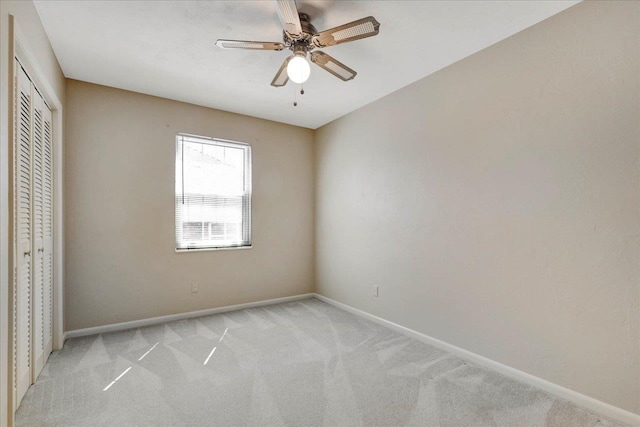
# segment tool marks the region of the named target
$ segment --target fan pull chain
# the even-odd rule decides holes
[[[294,101],[293,105],[296,106],[298,105],[297,100],[297,90],[294,90]],[[302,83],[300,86],[301,87],[300,92],[301,95],[304,95],[304,88]]]

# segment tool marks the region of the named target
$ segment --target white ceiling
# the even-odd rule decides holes
[[[270,87],[270,81],[289,52],[228,50],[219,49],[214,44],[218,38],[281,42],[282,30],[273,3],[265,1],[53,1],[36,0],[35,5],[66,77],[314,129],[512,35],[577,3],[571,1],[297,1],[299,11],[308,13],[317,29],[322,31],[372,14],[381,24],[379,36],[328,48],[324,51],[359,72],[353,81],[343,82],[314,65],[303,96],[298,95],[299,106],[293,107],[294,87],[291,81],[285,88]]]

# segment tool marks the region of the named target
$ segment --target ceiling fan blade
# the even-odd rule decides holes
[[[379,31],[380,24],[374,17],[370,16],[365,18],[327,30],[321,32],[313,37],[313,43],[319,47],[326,47],[361,39],[377,35]]]
[[[270,50],[281,51],[285,47],[283,43],[275,42],[248,41],[236,40],[230,40],[220,39],[216,41],[216,46],[226,49],[239,49],[262,50]]]
[[[287,57],[278,71],[275,76],[271,83],[272,86],[277,87],[281,87],[286,85],[289,79],[287,72],[287,66],[292,56]]]
[[[302,29],[295,0],[276,0],[276,10],[286,32],[293,36],[297,36],[302,33]]]
[[[338,61],[329,55],[318,51],[316,51],[311,54],[310,60],[317,65],[330,73],[344,81],[352,80],[357,74],[357,72]]]

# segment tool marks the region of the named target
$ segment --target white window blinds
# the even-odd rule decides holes
[[[251,246],[251,150],[248,144],[218,140],[210,138],[178,134],[176,146],[176,183],[175,192],[176,226],[176,250],[238,247]]]

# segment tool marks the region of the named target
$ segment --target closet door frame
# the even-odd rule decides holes
[[[9,106],[7,132],[1,132],[2,144],[9,150],[0,150],[0,164],[3,170],[0,180],[0,223],[3,245],[0,249],[0,344],[0,422],[12,427],[14,416],[14,388],[12,350],[13,342],[13,273],[14,269],[13,214],[14,207],[12,189],[13,188],[14,122],[13,110],[15,102],[13,89],[16,75],[13,63],[17,57],[20,62],[50,108],[52,116],[53,198],[53,324],[53,350],[59,350],[64,342],[63,308],[64,264],[64,252],[63,179],[63,107],[51,84],[46,78],[34,50],[30,48],[26,38],[14,16],[9,15],[9,33],[8,102]]]

